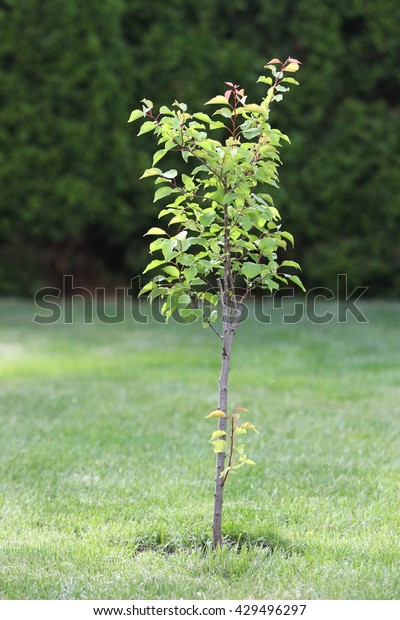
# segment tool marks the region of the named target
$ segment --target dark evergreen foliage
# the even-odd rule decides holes
[[[159,104],[181,98],[197,109],[228,80],[243,84],[250,92],[261,67],[272,56],[294,56],[303,62],[301,85],[295,96],[284,102],[275,117],[277,125],[291,136],[293,146],[286,148],[278,206],[297,241],[296,255],[303,267],[305,284],[335,287],[336,273],[349,273],[351,284],[368,284],[375,295],[400,295],[400,175],[399,116],[400,70],[397,28],[400,17],[400,4],[395,0],[364,2],[360,0],[309,0],[269,2],[258,0],[154,0],[148,3],[141,0],[67,0],[1,0],[0,13],[0,293],[26,294],[43,284],[58,284],[63,273],[73,273],[85,285],[119,283],[138,273],[147,260],[142,235],[155,214],[146,185],[137,181],[141,171],[150,165],[150,149],[138,151],[126,118],[143,96]]]

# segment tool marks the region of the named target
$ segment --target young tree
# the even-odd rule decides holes
[[[290,85],[299,83],[289,75],[297,71],[301,63],[290,57],[284,63],[274,57],[265,67],[272,73],[272,77],[260,76],[258,81],[268,86],[267,92],[258,103],[249,103],[242,87],[229,81],[225,92],[210,99],[205,105],[218,106],[213,115],[223,120],[215,120],[204,112],[188,113],[186,104],[175,101],[171,108],[163,106],[155,113],[151,100],[142,99],[143,107],[132,112],[128,122],[143,119],[139,135],[151,132],[157,137],[159,149],[154,154],[152,167],[146,170],[141,178],[155,177],[156,188],[154,202],[168,198],[168,204],[159,212],[159,217],[169,217],[168,225],[172,232],[154,226],[145,234],[157,237],[150,245],[150,252],[158,255],[147,266],[144,273],[157,269],[158,273],[140,290],[140,295],[147,293],[151,302],[158,297],[163,300],[162,312],[168,319],[175,311],[186,321],[202,321],[204,327],[210,327],[223,344],[218,408],[205,417],[218,419],[218,429],[213,432],[210,441],[216,454],[216,468],[213,523],[213,548],[222,545],[222,510],[224,486],[230,473],[247,464],[255,464],[246,454],[244,445],[239,438],[249,430],[258,432],[250,422],[241,423],[240,416],[246,409],[239,407],[228,414],[228,383],[233,339],[240,321],[244,302],[256,287],[273,291],[290,281],[303,288],[298,276],[290,272],[290,268],[299,269],[297,262],[277,258],[289,240],[293,246],[293,236],[281,228],[279,213],[270,194],[266,193],[265,185],[278,186],[279,151],[282,139],[289,142],[288,137],[272,127],[269,122],[271,104],[280,101]],[[179,175],[176,169],[162,170],[156,165],[171,151],[179,152],[187,166],[187,173]],[[215,132],[220,139],[210,138],[210,132]]]

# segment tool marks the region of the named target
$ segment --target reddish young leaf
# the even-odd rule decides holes
[[[227,100],[228,102],[229,100],[229,99],[232,93],[232,90],[227,90],[226,92],[225,90],[224,96]]]
[[[286,62],[290,63],[294,63],[299,65],[302,64],[301,62],[296,59],[289,57]]]
[[[234,83],[229,82],[224,82],[225,84],[231,87],[235,86],[232,84]]]
[[[279,59],[275,58],[274,58],[267,63],[268,64],[284,64]]]
[[[249,411],[245,408],[239,406],[235,408],[237,409],[235,410],[239,411],[243,411],[247,412]]]

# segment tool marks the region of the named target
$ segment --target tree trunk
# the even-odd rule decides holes
[[[224,483],[221,474],[224,469],[226,454],[224,451],[217,454],[216,463],[215,491],[214,496],[213,531],[213,550],[222,545],[222,511]],[[219,380],[219,404],[218,408],[227,413],[228,393],[228,379],[230,367],[230,357],[234,332],[231,325],[224,324],[223,337],[222,361],[221,372]],[[226,432],[227,426],[227,418],[219,418],[218,429]]]

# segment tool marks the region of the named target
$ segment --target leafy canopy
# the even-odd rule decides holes
[[[293,235],[281,229],[280,214],[265,186],[278,187],[279,150],[283,140],[289,142],[289,138],[269,124],[270,107],[273,102],[279,102],[292,84],[299,84],[290,74],[298,71],[300,62],[289,57],[285,62],[273,58],[265,67],[273,76],[260,76],[257,82],[267,85],[267,92],[259,103],[249,103],[243,88],[228,81],[226,92],[210,99],[205,105],[216,107],[211,116],[204,112],[189,113],[186,104],[175,101],[171,108],[164,105],[155,113],[152,101],[143,98],[142,109],[133,109],[128,122],[143,120],[138,136],[151,132],[157,137],[158,150],[154,153],[152,167],[145,170],[141,178],[153,177],[156,187],[154,202],[161,200],[166,203],[159,213],[159,218],[168,218],[165,227],[153,227],[145,234],[157,237],[150,243],[150,252],[156,256],[147,266],[144,273],[157,270],[157,274],[140,290],[140,295],[147,293],[151,301],[158,297],[163,298],[162,312],[168,319],[175,310],[186,321],[202,320],[205,327],[215,322],[221,310],[233,312],[255,287],[260,287],[271,291],[291,281],[303,287],[298,277],[289,268],[300,269],[296,261],[278,260],[278,248],[286,249],[287,241],[293,244]],[[180,175],[176,169],[162,170],[159,166],[162,159],[171,151],[180,153],[189,170]]]
[[[210,99],[205,105],[217,107],[211,116],[205,112],[189,113],[186,104],[175,101],[171,108],[164,106],[155,114],[152,101],[143,98],[143,107],[132,111],[129,121],[143,120],[138,136],[152,132],[158,139],[158,148],[153,157],[152,167],[145,170],[141,178],[153,177],[156,187],[154,201],[167,200],[158,217],[169,219],[165,228],[153,227],[145,234],[157,237],[150,245],[150,252],[157,256],[147,266],[144,272],[159,271],[142,289],[140,294],[147,293],[151,301],[160,296],[164,301],[162,311],[167,319],[176,311],[186,321],[202,320],[205,327],[210,326],[223,341],[223,356],[229,356],[233,337],[240,319],[242,303],[254,288],[259,287],[272,291],[291,281],[302,287],[301,281],[289,269],[299,269],[297,262],[278,259],[278,249],[286,249],[287,240],[293,244],[293,236],[281,228],[279,212],[265,186],[278,187],[279,150],[282,140],[289,141],[288,137],[270,126],[269,120],[271,103],[280,101],[296,81],[290,75],[299,69],[300,62],[289,57],[284,63],[274,57],[266,66],[273,76],[260,76],[258,82],[268,85],[267,92],[259,103],[249,103],[243,88],[228,81],[225,92]],[[218,429],[212,433],[210,441],[215,453],[228,456],[228,466],[217,466],[218,479],[224,484],[228,475],[244,466],[256,464],[246,456],[244,443],[236,439],[250,431],[258,432],[251,422],[240,423],[240,412],[246,410],[239,406],[230,416],[221,408],[214,410],[206,418],[218,418]],[[179,174],[176,169],[161,170],[158,163],[171,151],[179,152],[187,165],[188,173]],[[220,315],[223,335],[213,325]],[[225,384],[229,369],[225,369]]]

